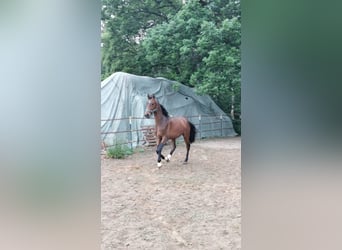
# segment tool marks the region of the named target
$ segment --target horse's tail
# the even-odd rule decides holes
[[[195,141],[196,129],[194,125],[189,121],[188,122],[190,126],[190,138],[189,136],[190,143],[193,143]]]

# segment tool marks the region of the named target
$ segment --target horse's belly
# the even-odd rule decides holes
[[[179,131],[168,131],[167,136],[169,139],[175,139],[181,136],[183,133]]]
[[[157,133],[157,137],[161,138],[163,137],[167,137],[169,139],[175,139],[181,136],[182,134],[181,132],[173,131],[158,131]]]

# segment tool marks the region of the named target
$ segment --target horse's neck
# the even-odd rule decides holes
[[[166,125],[168,118],[169,117],[164,116],[162,113],[161,107],[155,114],[155,116],[154,114],[156,126],[161,126]]]

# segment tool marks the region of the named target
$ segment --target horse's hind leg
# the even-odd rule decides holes
[[[184,163],[187,163],[189,154],[190,147],[190,143],[189,138],[188,139],[185,135],[184,137],[183,135],[186,146],[187,151],[185,161],[184,159]]]
[[[186,163],[187,163],[189,154],[190,147],[190,143],[188,142],[186,142],[186,146],[187,150],[186,157],[184,161]]]
[[[172,139],[172,148],[169,154],[166,158],[166,161],[170,161],[172,155],[176,148],[176,140],[174,139]]]

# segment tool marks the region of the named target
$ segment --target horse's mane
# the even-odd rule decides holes
[[[159,104],[161,108],[162,112],[163,115],[167,117],[169,117],[168,111],[165,109],[163,105]]]

